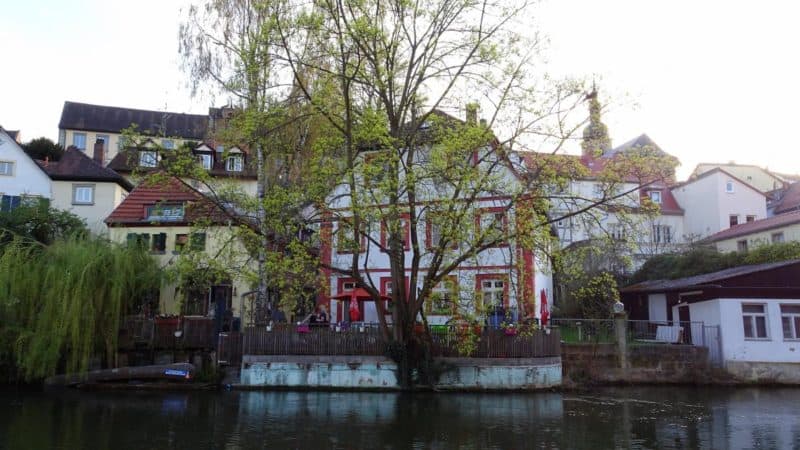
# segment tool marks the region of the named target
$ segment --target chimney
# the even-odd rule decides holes
[[[97,139],[94,145],[93,154],[93,160],[102,166],[104,162],[105,152],[104,146],[105,142],[101,139]]]
[[[466,105],[466,123],[469,125],[477,125],[478,121],[477,121],[479,105],[475,102],[471,102]]]

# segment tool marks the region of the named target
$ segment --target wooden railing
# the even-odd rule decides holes
[[[128,316],[123,319],[119,332],[119,349],[126,350],[145,348],[158,349],[210,349],[216,346],[216,337],[214,331],[214,319],[209,317],[193,316],[158,318],[147,318],[139,316]]]
[[[309,327],[290,325],[269,327],[247,327],[242,334],[242,355],[348,355],[381,356],[385,354],[385,344],[377,327],[354,327],[339,330],[329,327]],[[531,330],[521,331],[515,334],[504,330],[484,329],[472,330],[473,336],[463,330],[450,327],[436,327],[431,332],[432,345],[431,350],[434,357],[521,358],[560,356],[560,336],[558,330]]]

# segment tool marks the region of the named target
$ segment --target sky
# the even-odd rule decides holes
[[[677,178],[684,179],[698,162],[730,162],[754,164],[784,173],[800,173],[800,144],[793,134],[800,115],[800,88],[793,86],[800,77],[800,28],[793,23],[800,12],[800,4],[788,1],[756,1],[544,0],[537,7],[538,26],[549,38],[547,58],[555,75],[595,78],[600,89],[601,101],[610,105],[603,118],[616,145],[646,132],[660,147],[681,160]],[[177,32],[187,3],[180,0],[139,0],[132,2],[93,0],[56,1],[28,0],[6,2],[0,14],[0,80],[2,84],[0,124],[8,129],[21,129],[23,141],[44,135],[54,140],[64,100],[136,108],[203,114],[214,100],[206,97],[192,98],[179,62]]]

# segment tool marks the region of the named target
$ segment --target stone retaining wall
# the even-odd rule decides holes
[[[621,358],[616,344],[562,344],[562,358],[564,379],[570,384],[613,383],[625,382],[636,383],[697,383],[708,382],[711,369],[708,362],[708,352],[706,348],[687,345],[645,344],[628,346],[626,358]]]

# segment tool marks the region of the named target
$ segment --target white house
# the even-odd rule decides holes
[[[671,192],[685,211],[684,220],[684,230],[690,240],[698,240],[741,223],[752,222],[767,217],[766,202],[766,197],[764,193],[721,168],[715,168],[688,180],[671,187]]]
[[[426,304],[425,311],[428,322],[432,324],[444,324],[453,317],[455,303],[466,309],[476,307],[476,302],[482,301],[485,308],[501,307],[512,316],[539,317],[541,296],[552,298],[552,278],[548,270],[548,259],[511,241],[487,249],[463,262],[433,289],[433,299]],[[347,184],[341,183],[329,196],[326,224],[322,228],[322,243],[321,256],[323,265],[344,268],[351,267],[354,252],[358,253],[359,274],[387,298],[393,290],[388,253],[381,250],[387,245],[387,231],[383,224],[371,222],[362,233],[358,242],[354,242],[352,226],[348,223],[352,213],[352,198]],[[492,166],[499,184],[508,187],[509,191],[484,192],[470,202],[465,202],[469,223],[474,223],[476,233],[493,227],[513,227],[517,216],[511,198],[511,191],[521,189],[520,180],[505,160],[499,167],[488,162],[499,157],[491,145],[475,150],[474,158],[479,167]],[[425,275],[433,254],[431,248],[439,242],[440,231],[433,205],[440,199],[454,195],[447,183],[425,182],[419,184],[418,201],[425,213],[421,214],[416,230],[421,254],[419,277],[415,286],[410,285],[410,262],[413,256],[408,216],[402,220],[405,238],[406,286],[408,292],[422,288]],[[328,291],[322,294],[322,304],[329,303],[332,321],[346,321],[351,298],[359,298],[360,320],[373,323],[379,320],[376,306],[359,287],[355,279],[327,269],[325,274]],[[418,164],[426,164],[432,147],[427,146],[418,151],[419,159]],[[372,208],[376,210],[385,207],[378,198]],[[362,157],[368,160],[377,152],[366,152]],[[457,255],[460,244],[456,242],[453,246],[453,253]]]
[[[52,185],[49,177],[23,150],[17,142],[0,127],[0,195],[2,199],[0,206],[1,211],[8,211],[17,207],[26,199],[52,199]]]
[[[712,273],[675,280],[653,281],[641,283],[621,289],[622,298],[631,319],[647,320],[659,322],[680,321],[686,332],[704,335],[691,337],[693,343],[707,346],[712,354],[718,353],[719,362],[731,374],[742,379],[796,383],[800,381],[800,259],[780,262],[737,267]],[[694,322],[688,327],[685,322]]]

